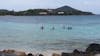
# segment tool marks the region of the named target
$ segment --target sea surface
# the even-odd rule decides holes
[[[5,49],[16,49],[30,51],[43,51],[52,50],[69,51],[73,51],[75,49],[82,50],[84,51],[88,45],[88,44],[93,43],[100,43],[100,16],[98,15],[90,15],[88,16],[0,16],[0,50]],[[68,29],[69,26],[72,29]],[[40,28],[44,27],[43,28],[43,29]]]

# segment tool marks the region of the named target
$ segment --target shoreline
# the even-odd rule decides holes
[[[92,15],[0,15],[1,16],[94,16]],[[93,14],[96,15],[98,16],[98,14]]]
[[[85,51],[80,51],[76,49],[71,52],[67,52],[55,50],[56,51],[49,50],[44,52],[44,51],[38,52],[32,51],[34,52],[27,52],[24,50],[17,50],[11,49],[7,49],[0,51],[0,55],[3,56],[1,55],[8,56],[6,55],[11,56],[98,56],[99,53],[100,55],[100,44],[94,43],[93,43],[89,44],[89,45],[86,49]]]

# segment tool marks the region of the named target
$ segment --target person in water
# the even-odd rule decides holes
[[[52,30],[56,29],[54,28],[56,27],[52,27]]]
[[[69,27],[66,29],[71,30],[72,30],[72,27]]]
[[[45,27],[41,26],[41,30],[45,29],[43,28]]]

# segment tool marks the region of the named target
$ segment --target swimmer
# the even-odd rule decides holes
[[[41,30],[45,29],[43,28],[45,27],[41,26]]]
[[[66,29],[71,30],[72,30],[72,27],[69,27]]]
[[[54,28],[56,27],[52,27],[52,30],[56,29]]]

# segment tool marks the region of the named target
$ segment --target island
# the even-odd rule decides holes
[[[30,9],[22,11],[16,11],[12,10],[12,11],[4,9],[0,9],[0,16],[10,15],[15,16],[28,16],[41,15],[95,15],[91,12],[86,12],[76,9],[73,8],[69,6],[64,6],[54,9]]]

